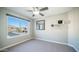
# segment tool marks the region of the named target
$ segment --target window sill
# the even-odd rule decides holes
[[[19,34],[15,36],[9,36],[8,34],[7,39],[17,38],[23,36],[28,35],[28,33],[22,33],[20,34]]]

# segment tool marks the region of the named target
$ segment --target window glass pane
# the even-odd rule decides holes
[[[18,18],[10,16],[8,16],[8,35],[10,36],[14,36],[19,35],[24,33],[28,33],[29,30],[28,30],[30,23],[29,25],[30,22],[29,21]]]

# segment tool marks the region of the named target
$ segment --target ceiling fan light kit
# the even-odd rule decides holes
[[[39,11],[33,11],[33,14],[38,15],[39,13]]]

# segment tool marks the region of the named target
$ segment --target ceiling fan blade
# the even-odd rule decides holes
[[[44,16],[44,14],[40,13],[38,13],[42,16]]]
[[[45,7],[41,9],[39,10],[42,11],[48,10],[48,7]]]

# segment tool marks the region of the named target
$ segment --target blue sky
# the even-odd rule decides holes
[[[25,20],[21,20],[21,19],[10,16],[8,16],[8,25],[12,25],[17,27],[21,26],[22,27],[26,27],[27,26],[29,22]]]

